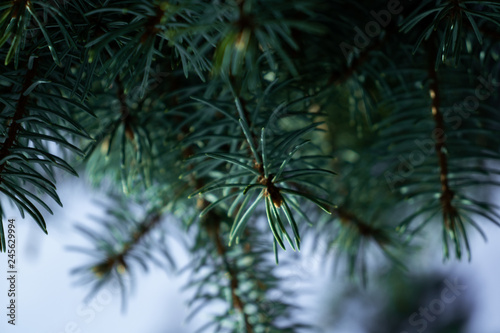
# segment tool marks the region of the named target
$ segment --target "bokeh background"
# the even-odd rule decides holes
[[[472,238],[472,262],[442,261],[439,235],[430,232],[415,242],[415,252],[406,263],[408,271],[387,267],[368,270],[368,282],[365,287],[348,279],[340,268],[333,272],[333,259],[311,251],[312,239],[306,237],[303,251],[298,255],[288,254],[288,264],[278,268],[288,279],[284,281],[298,293],[293,301],[303,307],[295,313],[317,327],[316,333],[412,333],[417,332],[440,333],[500,333],[500,257],[500,228],[484,223],[489,242],[485,243],[476,233]],[[189,273],[177,274],[150,265],[150,270],[137,275],[133,292],[128,296],[126,310],[122,311],[120,291],[110,285],[85,302],[90,287],[76,284],[76,277],[70,274],[71,269],[81,265],[88,259],[84,254],[68,251],[68,246],[89,246],[88,240],[73,227],[79,224],[94,228],[97,223],[89,216],[102,214],[101,208],[96,202],[105,200],[105,196],[89,186],[84,179],[63,178],[58,184],[64,208],[54,207],[54,215],[48,217],[49,236],[44,235],[29,218],[23,220],[15,209],[10,209],[6,216],[17,219],[18,285],[18,305],[16,326],[7,325],[4,313],[0,322],[0,333],[106,333],[111,332],[140,333],[192,333],[210,318],[210,314],[218,312],[217,306],[207,308],[190,321],[186,321],[189,311],[186,305],[191,293],[182,289],[189,279]],[[419,313],[421,307],[437,306],[447,282],[465,286],[465,290],[431,320],[412,326],[409,321],[412,314]],[[173,238],[168,241],[179,268],[190,262],[181,240]],[[5,278],[0,284],[0,303],[5,310],[7,285]],[[3,253],[0,257],[0,271],[6,274],[7,256]],[[499,193],[492,193],[492,200],[498,202]],[[420,314],[413,318],[423,320]]]

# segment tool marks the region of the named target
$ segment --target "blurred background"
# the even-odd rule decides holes
[[[451,260],[443,263],[440,235],[429,232],[424,237],[436,238],[435,242],[426,239],[425,244],[435,244],[436,247],[415,247],[415,252],[406,263],[407,271],[389,266],[377,267],[368,271],[368,279],[366,287],[347,278],[340,267],[334,273],[332,257],[324,257],[311,251],[313,239],[306,237],[301,255],[288,255],[289,264],[278,268],[291,288],[297,291],[297,298],[291,301],[302,306],[295,314],[317,327],[316,332],[327,333],[496,333],[500,332],[500,289],[499,278],[500,228],[485,222],[485,232],[490,240],[486,243],[476,234],[471,238],[472,262]],[[16,326],[7,325],[4,313],[0,325],[0,332],[47,333],[105,333],[110,332],[193,333],[219,309],[207,307],[190,321],[185,321],[189,313],[186,304],[190,298],[190,290],[181,290],[188,280],[188,274],[168,273],[152,265],[149,271],[136,275],[134,291],[128,296],[126,308],[122,312],[120,290],[112,286],[106,287],[85,302],[90,287],[76,284],[76,277],[69,272],[89,259],[84,254],[68,251],[68,246],[88,246],[89,242],[73,227],[78,224],[94,228],[97,224],[89,215],[100,216],[102,208],[94,203],[105,198],[80,179],[67,178],[59,182],[64,208],[54,207],[54,215],[48,217],[49,236],[44,235],[28,218],[22,219],[16,209],[11,209],[6,215],[17,220],[18,284],[18,314]],[[190,262],[181,240],[169,239],[170,246],[179,268]],[[5,310],[6,302],[7,280],[2,278],[0,300]],[[1,255],[0,268],[2,272],[7,272],[7,255]],[[498,201],[498,194],[493,194],[493,202]]]

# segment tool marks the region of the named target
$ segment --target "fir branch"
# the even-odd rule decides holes
[[[358,216],[342,207],[339,206],[336,210],[338,216],[341,223],[345,225],[350,225],[355,227],[358,231],[361,236],[368,237],[372,237],[376,241],[382,246],[387,240],[384,236],[379,229],[375,228],[359,218]]]
[[[10,121],[9,127],[7,133],[7,137],[3,144],[0,150],[0,160],[4,160],[9,154],[9,150],[14,146],[17,136],[18,131],[21,129],[21,125],[18,121],[24,116],[27,111],[27,105],[29,98],[29,94],[26,93],[33,83],[37,71],[38,65],[38,58],[35,57],[32,64],[32,67],[27,70],[21,92],[19,94],[19,99],[17,105],[16,110]],[[0,183],[2,180],[1,174],[5,168],[7,164],[7,159],[4,162],[0,164]]]
[[[161,220],[162,216],[160,213],[153,213],[152,215],[147,217],[139,226],[133,234],[130,240],[124,244],[122,251],[118,255],[122,257],[126,257],[129,252],[148,234],[152,232]]]
[[[221,231],[221,222],[223,218],[214,210],[210,210],[207,214],[202,215],[200,218],[201,224],[205,229],[216,249],[217,256],[221,259],[229,280],[229,285],[232,302],[234,309],[240,313],[243,317],[246,333],[254,333],[256,330],[250,320],[250,316],[245,311],[246,303],[238,293],[240,285],[239,273],[237,263],[230,260],[228,254],[228,249],[222,240]],[[259,182],[265,183],[266,187],[265,192],[274,200],[276,195],[281,196],[278,190],[271,181],[273,174],[265,178],[263,166],[254,160],[255,168],[260,172]],[[189,178],[191,183],[195,185],[196,192],[202,189],[205,185],[203,181],[191,174]],[[249,114],[244,100],[239,97],[236,97],[240,103],[243,115],[245,116],[248,125],[251,127]],[[212,203],[203,197],[200,197],[197,204],[197,208],[202,212]],[[182,151],[184,156],[192,154],[192,147],[188,146]],[[256,276],[251,275],[257,285],[262,285],[262,283]],[[247,243],[245,246],[245,253],[251,252],[251,245]],[[252,130],[252,134],[255,144],[257,144],[257,137]],[[249,147],[248,155],[252,156],[252,152]],[[275,189],[269,194],[269,188]],[[243,209],[240,204],[238,210]]]
[[[368,263],[366,259],[368,253],[372,252],[372,245],[376,245],[377,248],[382,251],[383,258],[403,269],[406,268],[404,264],[398,257],[402,249],[399,246],[398,239],[393,227],[387,224],[387,220],[383,219],[379,219],[364,212],[363,216],[368,216],[369,220],[365,220],[353,211],[351,205],[344,203],[344,205],[338,207],[334,211],[338,217],[333,220],[320,219],[317,230],[317,236],[325,236],[328,246],[327,251],[333,251],[335,258],[335,266],[336,268],[343,256],[347,266],[348,275],[352,278],[356,278],[359,273],[363,285],[367,285],[367,269]],[[359,206],[358,202],[354,203]]]
[[[102,218],[95,218],[103,228],[102,234],[97,230],[84,227],[80,225],[76,226],[77,230],[92,241],[93,248],[74,246],[68,246],[69,250],[92,256],[92,261],[73,269],[71,274],[79,274],[77,284],[92,284],[87,297],[87,301],[109,282],[117,282],[120,287],[122,299],[122,310],[126,310],[127,290],[133,287],[134,269],[136,265],[147,271],[150,262],[164,269],[175,268],[175,262],[169,253],[163,230],[159,230],[163,216],[163,208],[155,206],[144,212],[145,203],[140,199],[133,201],[111,195],[114,205],[104,204],[106,216]],[[140,217],[133,213],[133,207],[143,211]],[[157,229],[158,233],[152,234]]]

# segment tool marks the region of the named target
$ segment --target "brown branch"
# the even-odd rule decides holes
[[[7,137],[2,146],[0,150],[0,160],[6,158],[9,154],[10,149],[14,146],[18,132],[21,128],[19,121],[24,115],[27,111],[27,105],[29,97],[27,94],[25,94],[32,84],[36,75],[38,64],[38,60],[39,59],[35,58],[32,65],[32,68],[27,70],[22,88],[20,92],[19,99],[17,105],[16,110],[12,118],[10,118],[10,122],[9,127],[7,131]],[[0,175],[7,165],[7,161],[4,161],[0,166]],[[1,177],[0,180],[1,183]]]
[[[156,35],[160,30],[158,27],[164,15],[164,11],[159,7],[161,6],[156,6],[156,12],[154,16],[150,16],[147,21],[145,26],[145,30],[141,36],[140,41],[141,44],[145,44],[147,40],[151,37]]]
[[[237,270],[230,262],[227,256],[227,249],[222,240],[220,228],[221,217],[212,210],[202,217],[201,222],[208,234],[213,240],[218,255],[223,261],[225,269],[229,276],[230,284],[230,289],[234,308],[243,315],[246,331],[248,333],[254,333],[253,327],[249,320],[248,315],[244,312],[245,304],[237,292],[239,287],[240,282],[237,275]],[[201,211],[207,207],[211,203],[204,198],[200,197],[197,203],[197,208]],[[201,188],[205,185],[201,179],[196,179],[191,175],[190,180],[197,190]],[[183,150],[183,155],[187,155],[192,153],[192,149],[189,147]]]
[[[453,229],[454,225],[454,219],[451,217],[455,215],[455,209],[452,204],[454,193],[450,188],[448,180],[448,162],[446,154],[446,147],[444,138],[445,128],[443,115],[441,111],[441,97],[438,74],[435,67],[435,60],[437,56],[437,50],[432,41],[427,44],[428,48],[428,74],[431,81],[429,93],[430,94],[432,115],[435,122],[434,136],[436,152],[440,169],[441,197],[440,199],[443,211],[443,217],[446,229]]]
[[[109,257],[103,262],[97,265],[92,268],[93,272],[98,276],[101,276],[105,273],[109,272],[116,264],[117,271],[122,274],[127,270],[126,257],[141,240],[157,225],[158,225],[161,219],[161,215],[158,213],[154,213],[146,218],[139,226],[132,235],[131,239],[124,244],[121,250],[117,253]]]
[[[126,100],[126,96],[123,85],[118,75],[115,80],[117,84],[117,95],[120,105],[121,120],[125,127],[125,132],[126,136],[130,141],[134,141],[134,133],[130,125],[131,117],[130,111]]]
[[[244,312],[245,304],[238,294],[238,290],[240,283],[237,275],[238,273],[237,268],[231,264],[227,255],[227,248],[222,241],[220,228],[221,218],[212,210],[202,217],[202,223],[207,231],[208,235],[212,238],[218,255],[224,263],[225,269],[229,276],[230,283],[229,285],[231,293],[232,301],[234,308],[243,315],[245,327],[247,333],[254,333],[254,329],[249,320],[248,315]],[[247,110],[245,101],[241,98],[239,98],[242,107],[244,119],[250,127],[251,121],[250,113]],[[195,179],[193,175],[189,178],[191,182],[197,190],[203,187],[205,183],[200,179]],[[197,206],[200,211],[206,208],[211,203],[205,199],[200,197],[198,200]],[[265,180],[263,166],[257,162],[254,157],[254,167],[261,174],[260,179],[261,181]],[[193,153],[192,149],[189,147],[183,150],[183,156],[189,156]],[[235,86],[235,78],[230,72],[229,76],[230,82]],[[252,132],[252,139],[256,145],[259,138]],[[253,156],[250,147],[250,143],[248,143],[248,150],[250,155]],[[273,179],[270,175],[267,179]],[[247,248],[246,251],[251,250]]]
[[[340,71],[333,72],[327,82],[327,85],[339,85],[345,82],[365,63],[370,60],[370,56],[372,52],[377,50],[381,48],[388,40],[390,35],[397,32],[397,28],[392,24],[385,30],[385,34],[383,38],[379,39],[374,43],[363,49],[359,56],[352,61],[351,65],[347,66],[346,64]]]
[[[120,105],[120,112],[122,116],[122,120],[125,121],[130,115],[129,109],[127,104],[126,101],[126,95],[124,91],[123,83],[122,82],[118,75],[115,80],[117,84],[117,95]]]
[[[342,224],[348,224],[353,225],[359,230],[360,234],[364,236],[368,236],[374,234],[375,229],[357,217],[357,216],[350,212],[346,210],[342,207],[338,207],[336,210],[338,216]]]

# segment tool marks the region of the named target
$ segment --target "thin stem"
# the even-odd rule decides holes
[[[32,65],[31,69],[27,70],[22,88],[20,92],[19,99],[17,105],[16,110],[13,116],[10,120],[10,124],[7,133],[7,137],[2,146],[0,150],[0,160],[6,158],[9,154],[10,149],[14,146],[16,139],[18,131],[21,129],[21,125],[18,121],[22,118],[27,111],[27,106],[29,95],[25,94],[28,90],[32,84],[36,75],[38,64],[38,60],[39,59],[35,58]],[[0,165],[0,175],[6,167],[7,160]],[[0,177],[0,183],[2,180]]]
[[[233,301],[234,308],[243,315],[246,331],[248,333],[254,333],[253,327],[249,320],[248,315],[244,312],[245,304],[238,294],[238,290],[240,282],[237,275],[238,271],[234,265],[232,265],[227,256],[227,249],[222,240],[220,228],[221,218],[212,210],[202,216],[201,220],[202,224],[214,241],[218,256],[222,259],[225,269],[229,276],[231,296]],[[200,211],[202,211],[211,203],[204,198],[200,198],[197,206]],[[193,182],[196,184],[196,189],[199,189],[205,185],[202,180],[191,177]]]
[[[126,137],[131,141],[133,141],[135,137],[134,132],[130,124],[131,118],[130,110],[127,104],[125,91],[122,83],[118,75],[115,80],[117,84],[117,95],[119,102],[120,106],[121,120],[124,125]]]
[[[428,74],[431,81],[429,93],[430,94],[432,115],[434,119],[435,125],[434,134],[435,132],[435,147],[440,169],[441,197],[441,203],[443,211],[443,217],[446,228],[453,230],[454,226],[454,219],[451,217],[455,215],[455,209],[452,205],[452,201],[454,196],[454,192],[450,188],[448,180],[448,161],[446,153],[445,134],[445,128],[443,115],[441,109],[441,95],[438,74],[435,67],[435,61],[437,54],[437,50],[432,42],[427,43],[429,60],[428,61]]]

